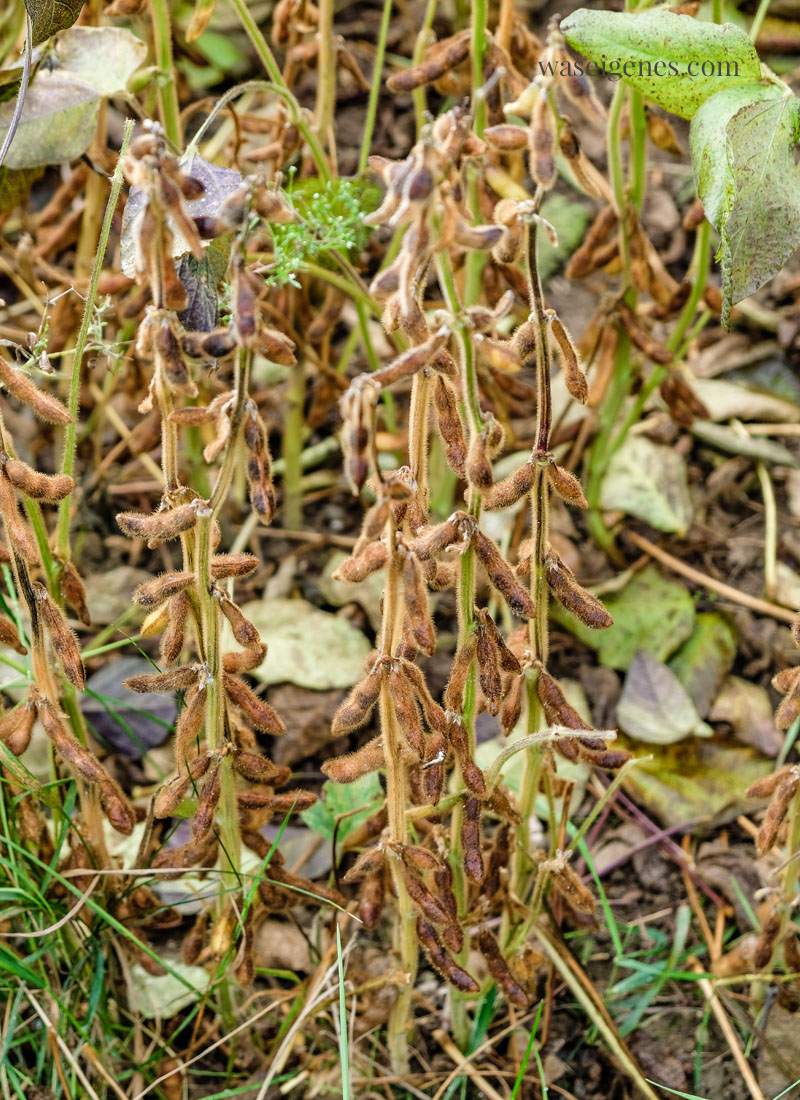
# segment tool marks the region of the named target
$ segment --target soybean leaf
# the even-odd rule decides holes
[[[621,729],[636,740],[653,744],[670,744],[690,736],[709,736],[712,730],[701,720],[687,691],[675,674],[663,663],[645,651],[637,651],[631,664],[617,708],[617,718]]]
[[[722,682],[733,666],[737,649],[736,633],[730,622],[718,613],[702,613],[697,615],[695,627],[690,637],[669,662],[669,666],[686,689],[701,717],[706,717]]]
[[[62,70],[70,72],[82,82],[94,88],[99,95],[109,96],[125,89],[131,76],[145,61],[147,54],[147,44],[124,28],[106,26],[102,27],[73,27],[59,36],[53,47],[53,52]]]
[[[756,83],[762,78],[759,58],[746,33],[729,22],[720,26],[661,9],[636,14],[580,9],[561,22],[560,28],[569,45],[597,65],[609,64],[605,71],[614,73],[655,103],[674,114],[689,120],[706,100],[722,89],[742,84]]]
[[[600,507],[609,510],[620,509],[628,514],[644,520],[659,530],[685,534],[691,521],[692,509],[685,462],[683,457],[670,448],[656,444],[644,437],[629,435],[609,462],[601,490]]]
[[[83,6],[83,0],[25,0],[25,7],[31,21],[32,29],[32,46],[36,46],[61,30],[71,27],[76,21]]]
[[[28,90],[18,128],[6,155],[4,167],[19,170],[60,163],[81,156],[89,146],[95,131],[100,99],[95,89],[66,73],[41,70]],[[11,102],[0,105],[0,143],[11,125],[15,105]]]
[[[706,101],[692,121],[690,139],[697,190],[708,218],[720,235],[719,257],[723,279],[723,301],[722,322],[726,327],[731,306],[754,292],[776,274],[800,244],[800,177],[793,153],[800,133],[800,100],[789,91],[778,86],[748,85],[721,91]]]
[[[340,820],[337,832],[338,840],[342,839],[370,816],[378,807],[383,797],[383,791],[377,773],[370,773],[349,784],[341,784],[329,779],[323,785],[323,798],[301,814],[301,818],[308,828],[329,840],[333,837],[337,821],[341,815],[349,815]]]
[[[10,210],[22,202],[30,190],[32,185],[43,173],[43,167],[21,170],[11,170],[3,166],[0,170],[0,213]]]

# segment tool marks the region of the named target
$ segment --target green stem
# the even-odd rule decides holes
[[[418,67],[422,60],[427,45],[437,6],[438,0],[428,0],[422,25],[417,35],[412,56],[412,67]],[[424,85],[412,91],[417,139],[420,137],[425,123],[426,101],[426,91]]]
[[[305,386],[304,369],[302,359],[290,369],[286,420],[284,428],[282,453],[285,465],[284,472],[284,501],[283,518],[284,526],[291,530],[301,529],[302,523],[302,473],[301,456],[303,444]]]
[[[332,154],[335,148],[333,132],[333,122],[336,97],[336,56],[333,36],[334,0],[318,0],[318,38],[319,46],[317,71],[316,122],[317,131],[327,143]]]
[[[646,184],[646,154],[647,150],[646,139],[647,126],[643,98],[640,92],[632,90],[630,102],[631,119],[630,134],[631,146],[630,169],[631,182],[630,184],[631,200],[636,210],[641,211],[644,200]]]
[[[623,108],[627,97],[627,87],[620,82],[615,91],[609,115],[607,133],[609,174],[614,198],[614,203],[619,222],[620,246],[624,275],[623,290],[627,289],[631,282],[631,261],[627,220],[627,205],[624,182],[624,170],[623,166],[620,134]]]
[[[158,97],[162,123],[167,138],[177,151],[182,149],[182,132],[179,103],[175,78],[172,45],[172,31],[168,0],[150,0],[153,27],[154,49],[159,72],[157,81]]]
[[[61,472],[71,477],[74,472],[82,361],[87,343],[95,306],[98,288],[112,223],[123,182],[122,162],[130,141],[134,124],[133,119],[125,123],[119,157],[112,180],[111,189],[101,230],[97,253],[91,275],[81,324],[71,362],[70,386],[67,406],[73,419],[65,430],[65,444]],[[70,498],[66,497],[59,506],[58,526],[56,543],[58,556],[66,561],[69,555]]]
[[[391,18],[392,0],[384,0],[380,25],[369,97],[364,127],[364,131],[358,165],[358,174],[366,171],[376,119],[388,32]]]

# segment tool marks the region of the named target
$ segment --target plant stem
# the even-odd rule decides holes
[[[72,476],[74,469],[82,360],[85,351],[94,311],[99,281],[103,265],[113,218],[123,182],[122,161],[130,142],[134,124],[132,119],[125,123],[119,157],[112,179],[111,188],[93,266],[82,319],[74,351],[69,361],[70,383],[67,406],[73,419],[66,429],[64,451],[61,470],[63,474]],[[58,556],[66,561],[69,556],[70,497],[66,497],[59,506],[59,513],[56,546]]]
[[[376,50],[372,79],[364,127],[364,131],[358,165],[358,174],[366,171],[376,119],[388,32],[391,18],[392,0],[384,0]]]
[[[419,66],[428,43],[438,0],[428,0],[422,24],[416,38],[411,61],[413,67]],[[426,103],[426,91],[424,85],[413,90],[412,95],[416,127],[416,135],[419,140],[425,121]]]
[[[316,106],[316,128],[323,141],[327,141],[332,161],[335,165],[335,140],[333,124],[336,96],[336,56],[333,33],[334,0],[318,0],[318,72]]]
[[[155,56],[159,71],[158,80],[158,98],[162,124],[167,138],[178,152],[182,147],[182,130],[180,116],[180,110],[174,73],[174,66],[172,46],[172,31],[168,0],[150,0],[153,30]]]

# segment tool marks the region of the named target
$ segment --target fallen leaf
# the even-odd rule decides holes
[[[596,650],[601,663],[612,668],[623,670],[628,669],[637,650],[644,650],[663,662],[691,635],[695,620],[695,607],[690,595],[682,583],[664,576],[652,565],[634,575],[620,591],[604,596],[603,601],[614,620],[612,627],[602,630],[590,630],[553,601],[551,605],[550,617],[568,629],[587,645]]]
[[[169,736],[177,716],[177,702],[174,694],[139,694],[129,691],[121,681],[133,675],[150,674],[154,671],[151,663],[140,657],[127,657],[106,664],[87,680],[85,694],[81,696],[80,705],[83,713],[97,738],[114,751],[131,759],[139,759],[151,749],[160,746]]]
[[[617,707],[617,718],[621,729],[636,740],[652,744],[670,744],[692,735],[701,737],[710,736],[712,731],[700,718],[688,693],[675,674],[663,663],[645,651],[637,651],[628,671],[620,700]]]
[[[767,756],[774,758],[779,753],[784,741],[784,735],[777,730],[774,721],[772,704],[767,689],[736,676],[728,676],[709,713],[709,719],[714,722],[725,722],[731,725],[734,735],[739,742],[751,745]]]
[[[294,925],[284,921],[268,919],[259,925],[253,938],[253,962],[258,969],[289,971],[302,974],[309,973],[312,968],[309,943],[302,931]]]
[[[267,658],[252,674],[267,685],[287,682],[318,690],[350,687],[364,675],[363,664],[372,647],[366,637],[345,619],[318,609],[303,599],[276,599],[250,602],[242,608],[243,614],[253,623],[268,646]]]
[[[172,972],[161,975],[151,975],[138,962],[130,966],[129,1009],[146,1018],[170,1019],[187,1006],[197,1001],[208,991],[210,977],[203,967],[186,965],[179,959],[170,959],[168,964]]]
[[[725,677],[731,670],[736,654],[736,631],[730,622],[722,615],[708,612],[696,615],[694,631],[669,662],[669,666],[686,689],[701,718],[707,717],[710,707]]]
[[[331,746],[331,722],[343,698],[342,690],[321,691],[303,688],[291,683],[277,685],[269,694],[269,701],[287,725],[286,733],[275,740],[271,747],[271,757],[276,764],[293,766],[314,756],[319,750]]]
[[[726,421],[732,418],[748,421],[765,421],[793,423],[800,421],[800,406],[795,402],[726,380],[716,379],[695,379],[692,384],[694,390],[709,411],[711,420],[715,422]]]
[[[757,436],[744,436],[732,427],[705,420],[695,420],[690,430],[697,438],[715,448],[738,456],[742,455],[779,465],[794,468],[798,467],[799,463],[792,453],[784,446],[765,437]]]
[[[600,497],[600,507],[605,510],[619,510],[643,520],[659,530],[684,535],[690,524],[692,513],[685,462],[683,457],[670,448],[654,443],[645,437],[629,435],[611,459],[603,479]]]
[[[84,83],[94,88],[100,96],[109,96],[126,89],[131,76],[145,62],[147,55],[147,44],[128,30],[120,27],[106,26],[96,27],[83,26],[71,28],[61,33],[52,48],[62,72],[68,72]],[[41,78],[38,73],[34,85]]]

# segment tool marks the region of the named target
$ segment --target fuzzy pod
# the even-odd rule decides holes
[[[460,533],[458,523],[453,516],[444,522],[424,530],[408,543],[408,549],[421,561],[429,561],[443,552],[450,546],[460,540]]]
[[[343,562],[336,570],[333,575],[333,579],[348,583],[361,583],[371,575],[384,567],[388,558],[388,547],[384,541],[376,541],[367,545],[358,556],[351,557]]]
[[[481,499],[485,509],[490,511],[509,507],[514,505],[531,490],[535,479],[536,471],[532,460],[527,460],[514,473],[494,484],[490,491]]]
[[[481,800],[473,795],[465,799],[461,831],[461,842],[463,854],[463,861],[465,873],[470,880],[478,885],[483,883],[485,876],[485,870],[481,850],[481,830],[480,826]]]
[[[590,916],[594,915],[596,907],[595,899],[591,892],[583,883],[577,874],[567,861],[563,853],[559,853],[555,858],[547,861],[542,865],[544,870],[551,876],[553,884],[568,903],[576,912]]]
[[[457,760],[467,789],[480,798],[486,796],[486,785],[483,773],[474,760],[471,749],[467,730],[461,719],[456,717],[448,723],[447,738]]]
[[[402,674],[409,682],[421,706],[426,722],[431,730],[444,732],[447,726],[446,716],[440,705],[432,698],[423,673],[419,667],[409,660],[403,660],[401,667]]]
[[[376,666],[354,687],[339,708],[333,719],[331,730],[333,736],[337,737],[356,730],[366,723],[376,704],[379,696],[382,676],[381,666]]]
[[[492,617],[486,609],[481,609],[478,615],[483,626],[492,637],[497,648],[500,669],[504,672],[519,675],[522,670],[519,660],[506,642]]]
[[[385,387],[412,376],[428,365],[436,352],[443,347],[449,338],[449,330],[441,329],[431,335],[423,342],[409,349],[397,357],[390,363],[376,371],[372,376],[374,381]]]
[[[643,328],[634,314],[626,305],[620,304],[618,308],[618,315],[623,327],[633,343],[653,362],[658,364],[667,365],[673,361],[673,353],[655,340],[647,330]]]
[[[268,525],[274,516],[276,504],[274,488],[272,481],[271,458],[268,446],[266,429],[260,416],[253,412],[246,418],[244,436],[248,452],[246,469],[251,505],[262,523]]]
[[[476,527],[472,539],[476,554],[484,567],[490,582],[505,599],[513,613],[519,617],[529,619],[535,617],[536,611],[529,592],[521,585],[495,543],[486,536],[480,529]]]
[[[567,701],[557,681],[548,673],[542,669],[538,674],[536,682],[536,693],[548,724],[560,726],[575,730],[583,730],[590,729],[586,722]],[[562,743],[558,741],[556,747],[561,751]]]
[[[417,759],[422,759],[425,752],[425,743],[418,706],[411,685],[401,670],[391,669],[388,675],[388,687],[394,714],[401,732],[408,746]]]
[[[427,796],[434,806],[438,803],[443,793],[445,776],[445,764],[447,757],[447,744],[444,734],[438,731],[433,731],[427,739],[423,761],[424,790]]]
[[[399,866],[400,874],[408,895],[426,919],[441,929],[458,928],[452,917],[435,897],[417,874],[401,861]],[[461,948],[453,947],[457,952]]]
[[[150,549],[156,548],[164,542],[176,538],[195,527],[198,517],[198,507],[192,503],[149,514],[129,512],[116,514],[117,523],[124,534],[131,538],[143,538]]]
[[[530,143],[530,173],[535,182],[547,191],[554,186],[557,176],[556,156],[557,144],[557,129],[556,120],[548,96],[541,91],[534,102],[531,114]]]
[[[338,783],[348,783],[356,781],[366,775],[381,769],[385,766],[385,758],[382,738],[377,736],[352,753],[341,755],[324,762],[320,768],[328,778]]]
[[[375,846],[361,853],[353,865],[344,876],[342,881],[349,885],[363,880],[366,876],[374,874],[385,867],[386,861],[386,853],[382,846]]]
[[[226,694],[231,702],[255,728],[264,733],[276,735],[285,733],[286,726],[271,706],[262,699],[241,679],[228,673],[223,673],[223,683]]]
[[[527,146],[529,137],[527,127],[510,124],[501,124],[488,127],[483,131],[483,138],[492,146],[502,152],[511,152],[524,150]]]
[[[749,798],[763,799],[772,796],[782,781],[789,776],[792,770],[792,765],[786,765],[767,776],[761,778],[754,783],[745,791],[745,795]]]
[[[573,573],[553,550],[549,548],[545,557],[545,576],[548,587],[559,602],[585,625],[593,629],[604,629],[613,625],[613,619],[600,601],[585,590],[576,580]]]
[[[262,644],[260,636],[256,628],[242,613],[239,607],[225,595],[220,600],[220,609],[230,625],[234,637],[238,644],[247,648],[257,649]]]
[[[7,478],[16,489],[29,498],[49,503],[57,503],[65,499],[74,489],[74,479],[67,475],[48,475],[37,471],[19,459],[7,458],[3,464],[3,470]]]
[[[26,701],[3,715],[0,719],[0,740],[14,756],[20,756],[29,748],[36,716],[36,711],[34,706]]]
[[[213,829],[215,812],[221,796],[221,788],[220,771],[222,764],[222,760],[218,758],[213,760],[205,777],[205,781],[199,794],[195,813],[190,823],[191,836],[198,842],[207,836]]]
[[[66,407],[56,398],[39,390],[29,378],[20,370],[15,369],[7,360],[0,356],[0,384],[11,394],[30,408],[41,419],[47,422],[64,425],[72,423],[73,418]]]
[[[530,1002],[530,997],[512,975],[507,963],[501,953],[499,945],[493,934],[484,928],[477,936],[477,946],[486,961],[489,972],[497,985],[502,991],[510,1002],[520,1008],[527,1008]]]
[[[437,374],[433,397],[439,432],[444,442],[446,461],[455,474],[462,479],[466,478],[467,452],[462,421],[458,409],[458,404],[454,387],[443,377]]]
[[[478,993],[480,988],[477,983],[468,972],[462,969],[456,961],[443,946],[433,925],[428,921],[421,917],[417,921],[417,933],[418,939],[434,969],[460,992],[474,994]]]
[[[470,634],[456,651],[451,668],[450,676],[443,695],[443,699],[446,710],[460,715],[463,709],[465,688],[470,669],[475,658],[476,639],[474,634]]]
[[[358,916],[365,928],[371,930],[377,927],[383,910],[385,895],[385,885],[386,877],[384,869],[380,869],[366,876],[363,881],[359,895]]]
[[[210,914],[208,909],[201,909],[194,921],[191,928],[182,941],[181,950],[182,961],[188,966],[195,965],[205,945],[206,941]]]
[[[65,676],[79,691],[85,688],[85,672],[76,636],[69,626],[62,610],[51,598],[43,585],[37,581],[31,585],[39,615],[49,635],[53,648],[61,663]]]
[[[785,818],[800,783],[800,770],[795,767],[788,772],[778,785],[768,807],[762,824],[757,835],[757,849],[762,856],[776,844],[779,829]]]
[[[465,467],[466,477],[469,484],[482,491],[491,489],[494,483],[492,468],[487,452],[486,438],[483,432],[477,432],[472,438],[467,455]]]
[[[46,734],[61,757],[84,780],[98,787],[102,803],[109,821],[114,829],[124,835],[131,835],[136,821],[135,812],[120,788],[93,754],[80,744],[71,732],[63,718],[50,701],[40,695],[36,701],[36,710]]]
[[[267,654],[267,644],[262,642],[260,644],[237,652],[229,652],[223,655],[223,672],[238,674],[251,671],[259,667],[265,659]]]
[[[480,685],[484,695],[489,713],[494,716],[499,712],[502,699],[502,683],[500,671],[499,651],[495,634],[488,630],[485,621],[489,616],[485,609],[480,609],[476,629],[476,657],[478,665]]]
[[[405,69],[391,75],[386,81],[387,89],[393,94],[408,92],[434,82],[461,64],[469,55],[470,32],[463,31],[437,43],[427,51],[420,65]]]
[[[258,334],[258,350],[269,361],[285,366],[292,366],[296,364],[295,343],[288,337],[276,329],[266,326],[262,326]]]
[[[129,677],[123,681],[123,685],[130,691],[137,693],[168,693],[178,691],[186,691],[198,684],[198,670],[194,667],[187,666],[169,670],[156,674],[145,674]]]
[[[598,768],[611,771],[618,770],[631,759],[631,754],[624,750],[605,747],[599,748],[588,745],[584,739],[579,739],[577,746],[578,760]],[[557,746],[564,756],[563,746],[569,742],[560,741]]]
[[[580,363],[580,359],[574,343],[567,329],[553,310],[546,310],[549,322],[549,330],[561,353],[561,365],[564,375],[566,387],[571,396],[584,405],[588,398],[588,385]]]
[[[522,704],[523,686],[526,679],[521,675],[512,680],[511,686],[506,696],[500,711],[500,723],[503,734],[507,736],[513,731],[519,721],[522,711]]]
[[[408,625],[420,650],[427,656],[431,656],[435,648],[435,632],[428,605],[427,590],[420,565],[413,553],[407,552],[404,557],[402,568],[403,594]]]
[[[442,907],[449,915],[454,924],[458,924],[458,905],[453,886],[453,873],[452,868],[444,853],[437,866],[433,871],[433,880],[436,897]]]
[[[134,592],[132,598],[134,602],[143,607],[152,607],[157,606],[179,593],[183,592],[195,582],[196,574],[189,572],[172,572],[163,574],[138,586]]]
[[[496,831],[489,857],[486,877],[482,889],[483,896],[490,899],[500,892],[501,882],[501,874],[510,867],[513,851],[513,831],[508,821],[502,821]]]
[[[241,776],[251,782],[276,786],[281,786],[287,782],[291,776],[291,771],[287,767],[275,764],[268,758],[259,753],[244,751],[239,750],[233,756],[233,768]]]
[[[18,502],[9,481],[0,472],[0,509],[9,545],[9,560],[16,551],[28,565],[34,566],[39,564],[38,546],[27,524],[20,513]]]
[[[207,771],[211,763],[211,756],[207,753],[202,753],[186,761],[180,773],[164,784],[157,793],[154,802],[153,811],[155,819],[163,819],[171,816],[185,798],[188,792]]]
[[[553,461],[547,465],[546,474],[548,482],[553,491],[567,504],[583,508],[588,508],[588,504],[579,481],[573,474]]]
[[[418,845],[395,842],[391,842],[388,846],[395,852],[410,869],[420,872],[434,871],[442,867],[442,860],[434,853],[429,850]]]
[[[0,614],[0,644],[5,645],[21,655],[27,654],[28,650],[21,640],[18,633],[16,625],[13,621],[6,616]]]
[[[197,395],[197,388],[190,377],[181,344],[168,317],[162,317],[156,328],[153,340],[153,349],[155,360],[169,389],[174,393],[181,393],[191,396]]]
[[[787,730],[800,714],[800,668],[784,669],[772,679],[773,686],[778,690],[783,692],[784,696],[775,714],[775,725],[780,730]]]
[[[167,602],[168,618],[166,629],[163,635],[160,647],[160,654],[163,664],[172,665],[178,660],[183,648],[186,625],[192,607],[187,592],[181,591]]]
[[[187,693],[184,706],[179,714],[175,727],[175,753],[177,770],[180,774],[185,771],[188,763],[203,750],[205,738],[205,709],[207,692],[205,687],[196,687]]]
[[[60,588],[64,601],[75,613],[80,622],[86,626],[91,625],[91,618],[86,598],[86,591],[82,580],[77,570],[71,561],[61,561],[60,578]]]
[[[212,557],[210,563],[210,569],[212,580],[219,580],[231,577],[241,578],[252,574],[259,566],[259,560],[255,555],[246,553],[238,554],[220,554]]]

